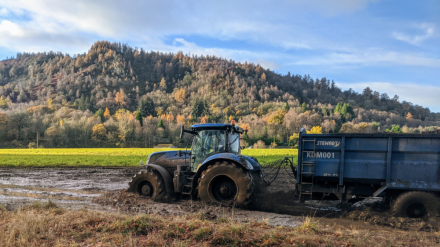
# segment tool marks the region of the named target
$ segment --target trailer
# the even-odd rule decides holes
[[[303,129],[299,135],[298,158],[298,164],[296,172],[297,186],[297,192],[301,201],[309,199],[338,199],[344,202],[349,198],[358,199],[369,197],[382,197],[390,203],[392,212],[395,216],[416,217],[423,217],[431,215],[437,215],[439,211],[440,179],[440,135],[390,134],[307,134]]]

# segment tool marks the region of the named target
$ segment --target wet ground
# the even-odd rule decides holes
[[[100,196],[107,191],[126,189],[131,176],[137,172],[140,168],[25,168],[21,169],[13,168],[0,168],[0,204],[12,209],[24,205],[37,201],[45,201],[50,200],[67,208],[82,208],[86,206],[90,208],[102,209],[102,205],[92,204],[92,199]]]
[[[364,229],[370,231],[381,231],[409,230],[430,232],[439,230],[438,218],[430,219],[411,219],[390,217],[386,209],[381,206],[378,198],[373,198],[351,205],[339,205],[339,201],[309,201],[304,204],[299,204],[294,192],[295,186],[295,180],[287,170],[280,171],[276,179],[268,188],[268,193],[261,196],[250,208],[244,209],[225,207],[197,201],[181,200],[170,203],[158,203],[125,191],[132,176],[138,172],[141,168],[28,168],[24,169],[10,168],[0,168],[0,205],[11,210],[34,202],[51,200],[61,206],[72,209],[80,209],[86,207],[93,210],[110,211],[121,211],[131,213],[154,213],[162,215],[179,215],[193,213],[199,213],[208,218],[225,217],[231,217],[240,221],[260,220],[265,221],[272,225],[278,225],[294,227],[301,225],[307,216],[312,217],[321,225],[332,229]],[[270,174],[272,170],[265,170]]]

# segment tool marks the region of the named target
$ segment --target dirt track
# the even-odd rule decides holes
[[[247,210],[214,205],[197,201],[180,200],[169,204],[153,202],[147,199],[124,191],[128,188],[128,183],[133,175],[138,172],[140,168],[34,168],[30,169],[0,168],[0,204],[11,209],[37,201],[45,201],[49,199],[66,208],[77,209],[86,207],[90,209],[105,211],[123,211],[133,213],[150,213],[174,215],[193,213],[200,213],[207,217],[232,217],[240,221],[259,220],[267,220],[269,224],[295,227],[301,225],[305,216],[315,217],[324,226],[346,228],[353,227],[363,229],[379,231],[396,229],[409,230],[438,231],[440,227],[438,218],[424,219],[411,219],[390,217],[385,208],[378,206],[377,200],[369,200],[353,205],[359,207],[349,207],[340,208],[337,201],[313,201],[300,205],[294,194],[295,182],[287,172],[281,171],[274,183],[268,188],[269,194],[259,198],[261,199]],[[377,225],[393,228],[377,228]]]

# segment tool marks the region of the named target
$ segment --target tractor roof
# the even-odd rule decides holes
[[[237,126],[229,124],[211,123],[207,124],[200,124],[192,125],[192,127],[191,127],[193,131],[208,130],[230,130],[233,126],[235,130],[236,131],[242,133],[243,133],[243,129]]]

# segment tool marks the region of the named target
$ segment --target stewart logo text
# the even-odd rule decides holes
[[[311,152],[307,152],[307,158],[334,158],[334,153],[332,152],[317,152],[309,151]]]
[[[317,145],[328,146],[338,147],[340,145],[340,141],[317,141]]]

